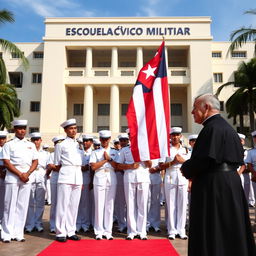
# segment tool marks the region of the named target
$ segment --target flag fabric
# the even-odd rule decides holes
[[[170,152],[169,142],[170,120],[170,109],[169,90],[167,76],[165,54],[164,42],[163,42],[154,57],[140,70],[136,83],[134,87],[132,96],[129,103],[126,115],[130,134],[131,148],[132,154],[135,162],[143,161],[162,158],[169,156]]]

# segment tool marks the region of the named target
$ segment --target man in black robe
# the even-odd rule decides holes
[[[188,256],[256,256],[255,243],[251,228],[247,203],[244,194],[240,178],[236,170],[238,166],[243,164],[243,149],[241,145],[239,137],[235,131],[219,114],[220,104],[216,97],[210,94],[198,96],[195,100],[192,112],[196,123],[203,124],[204,128],[201,130],[194,147],[191,158],[182,165],[181,169],[185,177],[192,180],[189,235],[188,252]]]

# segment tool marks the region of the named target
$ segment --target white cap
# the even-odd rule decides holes
[[[100,145],[101,144],[99,140],[97,139],[93,139],[93,144],[98,145]]]
[[[126,130],[127,135],[128,134],[130,133],[130,129],[128,127]]]
[[[191,134],[190,136],[189,134],[188,140],[196,140],[198,136],[198,134]]]
[[[27,126],[28,121],[26,120],[15,120],[10,123],[14,126],[12,127],[19,126]]]
[[[67,126],[76,125],[76,119],[71,119],[67,120],[60,125],[62,128],[66,128]]]
[[[170,134],[177,133],[175,134],[180,134],[182,132],[182,128],[180,127],[172,127],[170,133]]]
[[[99,131],[99,137],[102,138],[110,138],[111,136],[111,131],[107,130],[103,130]]]
[[[82,135],[82,139],[85,140],[93,140],[93,136],[92,135],[84,134],[86,135]]]
[[[41,138],[41,134],[39,132],[35,132],[30,134],[30,138]]]
[[[240,139],[245,139],[247,137],[243,134],[239,133],[237,133]],[[255,135],[256,135],[256,134],[255,133]]]
[[[113,140],[113,144],[117,143],[118,142],[119,144],[119,139],[118,138]]]
[[[256,136],[256,130],[251,133],[252,137]]]
[[[44,144],[42,148],[45,149],[49,148],[49,145],[48,144]]]
[[[6,131],[0,131],[0,138],[7,137],[8,132]]]
[[[129,139],[129,137],[127,133],[123,133],[125,134],[120,134],[118,137],[119,141],[121,139]]]
[[[82,143],[83,141],[82,137],[79,137],[78,139],[77,137],[77,141],[78,143]]]
[[[66,138],[62,135],[59,135],[55,137],[52,139],[53,144],[54,143],[60,140],[64,140]]]

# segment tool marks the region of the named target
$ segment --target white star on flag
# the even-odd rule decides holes
[[[152,68],[148,63],[148,69],[141,72],[144,72],[146,74],[146,78],[147,80],[149,76],[151,76],[155,77],[154,71],[155,71],[157,67]]]

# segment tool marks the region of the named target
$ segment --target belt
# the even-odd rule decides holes
[[[238,164],[234,164],[224,163],[226,162],[223,163],[214,165],[214,167],[213,165],[211,169],[210,167],[210,172],[223,172],[236,171],[238,167]]]

